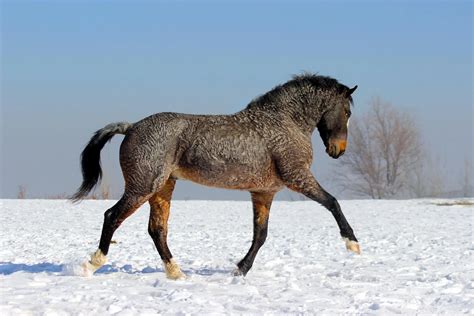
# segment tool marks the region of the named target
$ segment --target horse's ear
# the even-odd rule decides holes
[[[354,87],[349,89],[346,93],[346,96],[350,96],[357,88],[359,86],[355,85]]]

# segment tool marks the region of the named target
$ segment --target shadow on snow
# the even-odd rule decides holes
[[[9,275],[16,272],[38,273],[47,272],[51,273],[60,272],[63,270],[64,265],[55,264],[49,263],[25,264],[19,264],[7,262],[0,262],[0,275]]]
[[[63,264],[58,264],[43,262],[44,263],[27,264],[4,262],[0,262],[0,275],[9,275],[17,272],[36,273],[60,273],[66,270],[67,265]],[[119,272],[130,274],[164,273],[163,268],[158,268],[146,267],[140,270],[135,269],[132,265],[128,264],[121,267],[113,265],[107,264],[97,270],[95,274],[109,274]],[[211,269],[207,268],[195,269],[190,268],[182,271],[188,275],[193,275],[210,276],[216,274],[231,274],[231,269]]]

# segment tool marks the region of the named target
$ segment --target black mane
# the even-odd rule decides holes
[[[346,93],[349,89],[348,87],[340,83],[335,79],[328,76],[323,76],[310,73],[304,73],[300,75],[294,75],[291,80],[283,84],[278,85],[268,92],[254,99],[248,104],[247,108],[259,107],[273,103],[278,100],[284,95],[291,95],[294,90],[300,88],[306,88],[310,86],[323,90],[333,90],[340,94]],[[353,104],[352,96],[349,96],[350,103]]]

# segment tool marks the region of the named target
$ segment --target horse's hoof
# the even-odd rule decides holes
[[[181,270],[177,263],[172,259],[168,262],[164,263],[165,270],[166,276],[168,279],[175,280],[182,280],[186,279],[186,276]]]
[[[235,268],[232,272],[232,276],[244,276],[244,274],[239,268]]]
[[[80,273],[84,276],[91,276],[101,267],[107,262],[107,259],[100,249],[95,252],[91,254],[91,256],[90,260],[86,261],[85,262],[81,264],[82,273]]]
[[[241,268],[238,267],[236,268],[232,271],[232,275],[235,276],[240,276],[245,277],[248,271],[242,271]]]
[[[186,279],[186,275],[181,271],[174,273],[166,273],[167,278],[171,280],[184,280]]]
[[[358,243],[358,242],[350,240],[347,238],[343,238],[346,244],[346,249],[360,255],[361,251],[360,252],[360,247]]]

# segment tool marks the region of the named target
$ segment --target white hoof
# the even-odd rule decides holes
[[[91,259],[88,261],[84,262],[81,266],[84,272],[84,275],[89,276],[90,276],[107,262],[107,259],[100,249],[96,251],[96,252],[91,254]]]
[[[360,252],[360,247],[358,243],[358,242],[350,240],[347,238],[343,238],[346,244],[346,249],[360,255],[361,251]]]
[[[182,280],[186,278],[186,276],[181,270],[177,263],[172,258],[170,261],[166,263],[164,261],[164,266],[167,278],[169,279],[176,280]]]

